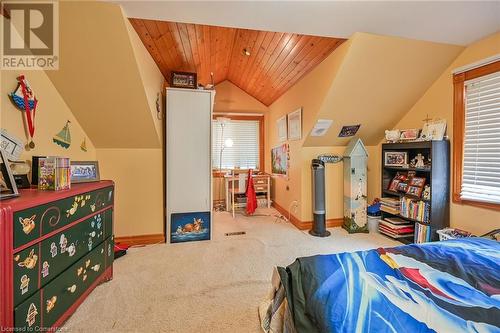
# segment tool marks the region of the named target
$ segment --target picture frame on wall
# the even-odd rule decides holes
[[[285,115],[277,120],[277,128],[278,138],[279,142],[284,142],[286,141],[288,137],[287,132],[287,116]]]
[[[286,176],[288,175],[288,166],[289,168],[288,161],[288,144],[285,143],[276,147],[272,148],[271,153],[271,169],[273,175]]]
[[[300,140],[302,135],[302,108],[298,108],[298,109],[292,112],[287,115],[288,135],[288,139],[291,140]]]
[[[384,160],[384,164],[385,166],[396,167],[403,167],[408,164],[408,156],[407,152],[385,152]]]
[[[71,173],[71,183],[74,184],[78,183],[95,182],[100,181],[100,174],[98,161],[71,161],[71,167],[70,165]]]
[[[178,88],[183,88],[196,89],[197,87],[197,73],[186,72],[172,71],[171,76],[171,87]]]
[[[2,150],[0,150],[0,200],[1,200],[18,196],[19,194],[12,172],[7,158],[5,152]]]

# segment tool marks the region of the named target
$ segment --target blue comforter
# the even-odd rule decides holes
[[[282,280],[285,286],[297,332],[400,332],[410,333],[421,332],[500,332],[500,246],[498,242],[480,238],[465,239],[356,252],[300,258],[286,269],[287,278],[282,273]]]

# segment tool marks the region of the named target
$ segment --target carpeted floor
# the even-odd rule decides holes
[[[399,244],[377,234],[361,234],[349,235],[341,228],[330,229],[333,235],[327,238],[314,238],[290,224],[269,216],[244,217],[239,215],[234,221],[229,213],[214,213],[213,240],[169,245],[164,244],[132,249],[126,256],[115,261],[113,280],[98,287],[94,291],[66,323],[64,330],[71,332],[218,332],[235,332],[239,333],[259,332],[258,305],[268,290],[273,267],[277,265],[285,266],[293,262],[296,257],[358,250]],[[228,236],[223,234],[235,231],[246,231],[246,235]],[[265,215],[277,214],[273,209],[256,212]]]

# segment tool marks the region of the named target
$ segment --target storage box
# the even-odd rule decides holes
[[[45,158],[40,158],[38,162],[39,162],[38,171],[38,188],[41,190],[59,190],[70,189],[71,185],[70,180],[71,171],[70,170],[70,159],[61,157],[47,157]]]

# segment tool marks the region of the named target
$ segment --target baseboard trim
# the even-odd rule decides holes
[[[118,244],[133,246],[140,245],[148,245],[160,243],[165,243],[165,238],[163,234],[150,234],[148,235],[125,236],[119,237],[115,237],[115,243]]]
[[[293,225],[300,230],[308,230],[312,229],[313,221],[301,221],[287,210],[274,201],[273,200],[272,206],[279,212],[283,215],[288,218]],[[332,219],[326,219],[326,227],[329,228],[342,226],[343,222],[343,218],[336,218]]]

